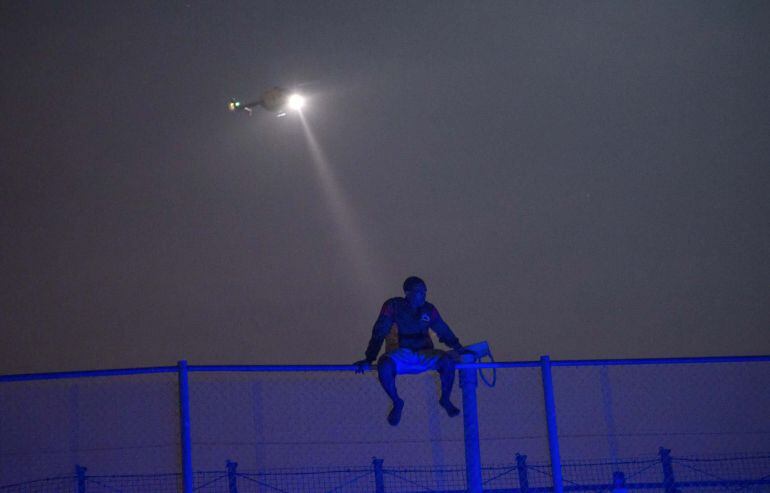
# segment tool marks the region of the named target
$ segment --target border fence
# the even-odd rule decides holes
[[[177,366],[148,368],[0,376],[0,493],[200,492],[204,493],[297,492],[467,492],[657,491],[666,493],[700,491],[770,492],[770,356],[661,359],[553,361],[545,355],[535,362],[458,364],[463,417],[450,419],[436,405],[438,381],[432,374],[399,377],[399,389],[407,404],[400,427],[389,427],[384,419],[389,403],[371,374],[354,376],[352,365],[276,366],[193,366],[182,360]],[[479,387],[479,372],[498,372],[496,388]]]
[[[698,491],[730,491],[750,492],[770,490],[770,455],[704,459],[672,457],[667,449],[660,448],[660,458],[625,460],[614,462],[582,462],[562,464],[574,480],[565,480],[564,491],[618,492],[650,490],[663,492]],[[299,491],[308,492],[427,492],[460,493],[466,491],[464,466],[442,467],[439,472],[448,477],[442,489],[436,490],[432,479],[435,469],[407,468],[391,468],[384,466],[383,459],[373,458],[371,467],[291,470],[239,472],[237,463],[226,460],[225,469],[218,471],[196,471],[193,476],[194,492],[250,493],[263,491],[282,492]],[[178,492],[183,486],[182,474],[128,475],[88,475],[86,467],[76,466],[74,475],[39,480],[0,487],[1,492],[64,492],[89,493],[146,491],[159,492]],[[482,488],[488,492],[544,493],[553,491],[553,486],[533,486],[550,478],[548,463],[528,464],[526,456],[517,455],[515,465],[482,467]],[[741,473],[745,479],[730,479],[731,473]],[[674,476],[675,467],[681,475]]]

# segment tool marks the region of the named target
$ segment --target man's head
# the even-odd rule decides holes
[[[427,288],[425,282],[417,276],[411,276],[404,281],[403,288],[406,298],[410,303],[410,305],[416,308],[421,306],[425,303],[426,299]]]

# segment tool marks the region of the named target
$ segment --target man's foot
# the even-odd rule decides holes
[[[390,412],[387,418],[389,424],[393,426],[397,426],[400,421],[402,412],[404,405],[404,400],[400,399],[394,401],[392,410]]]
[[[449,417],[454,417],[460,414],[460,410],[448,399],[443,398],[439,400],[439,404],[444,408],[447,413]]]

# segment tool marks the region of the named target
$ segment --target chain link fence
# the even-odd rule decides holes
[[[13,381],[0,381],[0,485],[72,475],[77,464],[88,466],[89,470],[111,473],[156,474],[178,471],[180,447],[178,399],[176,373],[168,373]]]
[[[770,455],[699,458],[670,456],[671,469],[667,467],[665,454],[652,458],[625,459],[613,462],[577,461],[563,463],[565,491],[583,491],[617,493],[630,492],[686,493],[691,492],[770,492]],[[228,461],[223,470],[195,472],[193,491],[203,493],[262,493],[266,492],[347,493],[379,493],[466,492],[465,466],[421,467],[387,467],[382,459],[374,459],[370,467],[348,468],[289,468],[261,471],[239,471],[237,463]],[[90,475],[83,469],[71,476],[37,480],[0,487],[2,493],[83,493],[148,492],[168,493],[182,491],[182,474],[126,475]],[[483,491],[532,493],[552,491],[550,463],[529,463],[525,456],[519,455],[515,464],[482,467]]]
[[[537,364],[497,365],[497,386],[475,388],[483,491],[555,491],[550,442],[555,439],[560,447],[562,491],[658,491],[668,493],[698,491],[770,492],[770,358],[746,361],[677,363],[653,362],[553,362],[553,393],[558,434],[549,438],[541,367]],[[406,404],[401,425],[392,428],[384,419],[391,407],[373,372],[358,376],[349,368],[188,367],[193,491],[208,493],[265,492],[410,492],[466,491],[464,417],[449,418],[438,404],[439,380],[434,373],[398,376],[399,391]],[[0,493],[53,492],[184,492],[179,377],[176,366],[167,368],[74,374],[0,377]],[[456,387],[452,398],[460,406],[462,391]]]
[[[384,457],[395,465],[432,465],[463,462],[463,424],[461,419],[450,419],[438,405],[438,378],[432,374],[399,376],[399,391],[406,403],[401,424],[394,429],[385,420],[391,404],[379,385],[374,372],[359,376],[351,372],[296,372],[242,373],[200,372],[190,373],[193,463],[196,470],[220,467],[224,458],[243,464],[253,464],[263,469],[315,467],[367,467],[373,456]]]
[[[608,365],[588,366],[558,366],[553,371],[561,453],[565,458],[600,457],[612,459],[643,456],[663,445],[679,456],[768,452],[770,448],[770,397],[766,389],[770,388],[770,363],[757,361],[749,363]]]

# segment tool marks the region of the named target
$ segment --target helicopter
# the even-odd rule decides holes
[[[299,94],[291,92],[281,87],[275,86],[263,92],[259,100],[247,103],[243,103],[235,99],[231,99],[228,103],[228,110],[232,112],[239,111],[245,111],[251,116],[254,107],[260,106],[266,110],[275,113],[278,117],[282,117],[286,115],[288,110],[292,110],[299,111],[304,106],[305,98]]]

